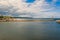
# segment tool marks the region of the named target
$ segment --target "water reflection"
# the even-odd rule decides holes
[[[60,35],[60,24],[58,24],[54,22],[1,22],[0,25],[0,40],[59,40],[60,38],[59,39]]]

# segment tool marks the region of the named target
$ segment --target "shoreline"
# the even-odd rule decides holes
[[[47,22],[52,21],[54,20],[0,20],[0,22]]]

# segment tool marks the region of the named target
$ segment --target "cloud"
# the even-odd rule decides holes
[[[58,12],[54,13],[54,9],[55,11],[56,9],[57,8],[53,6],[56,6],[53,4],[57,1],[55,0],[53,0],[50,5],[49,3],[48,3],[44,0],[36,0],[32,3],[30,3],[24,2],[27,0],[0,0],[0,14],[2,10],[3,13],[3,11],[8,12],[7,14],[14,16],[18,16],[16,15],[20,16],[23,15],[27,15],[28,18],[28,15],[34,18],[43,18],[51,16],[56,14]],[[53,12],[51,12],[52,10]],[[59,14],[58,13],[58,15],[59,15]]]

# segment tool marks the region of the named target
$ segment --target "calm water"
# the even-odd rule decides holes
[[[49,21],[51,22],[0,22],[0,40],[60,40],[60,24],[59,24],[54,21]]]

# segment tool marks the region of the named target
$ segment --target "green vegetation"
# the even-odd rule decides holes
[[[0,18],[11,18],[13,17],[7,16],[0,16]]]
[[[13,17],[7,16],[0,16],[0,20],[12,18]]]
[[[0,16],[0,18],[3,18],[3,16]]]
[[[13,17],[7,16],[3,16],[3,18],[11,18]]]

